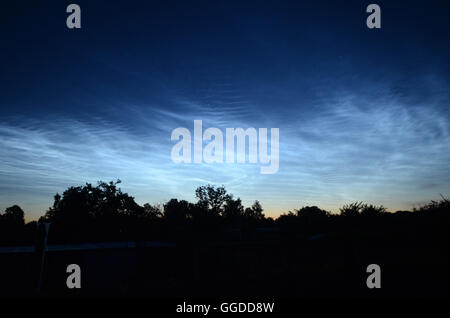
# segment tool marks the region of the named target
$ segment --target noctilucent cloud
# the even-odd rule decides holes
[[[74,185],[121,179],[121,189],[135,197],[138,203],[162,203],[174,197],[194,201],[195,187],[206,184],[225,185],[228,191],[241,198],[246,206],[259,199],[268,217],[306,205],[315,205],[336,212],[343,204],[358,200],[386,206],[390,210],[407,209],[450,193],[450,62],[450,4],[446,1],[377,1],[381,8],[381,29],[366,28],[368,1],[322,1],[318,3],[295,1],[194,1],[75,1],[81,8],[81,29],[67,29],[66,24],[66,2],[56,1],[1,4],[0,33],[3,42],[0,54],[0,210],[17,203],[24,209],[28,220],[37,219],[52,203],[54,194]],[[202,120],[203,128],[279,128],[279,169],[276,174],[260,175],[260,164],[175,164],[171,159],[171,132],[178,127],[193,129],[194,120]]]

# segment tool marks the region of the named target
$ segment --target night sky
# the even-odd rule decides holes
[[[206,184],[223,185],[247,206],[258,198],[268,217],[307,205],[316,205],[335,212],[344,204],[356,201],[385,205],[389,210],[409,209],[430,200],[450,195],[450,1],[375,1],[381,8],[381,29],[367,29],[366,22],[368,1],[197,1],[77,1],[2,2],[0,6],[0,210],[17,203],[25,210],[27,219],[37,219],[52,203],[54,194],[74,185],[121,179],[121,188],[135,197],[138,203],[163,203],[173,197],[194,202],[195,187]],[[277,174],[260,174],[260,164],[175,164],[171,159],[171,131],[179,126],[193,130],[194,119],[202,120],[204,128],[280,128],[280,164]],[[81,29],[68,29],[66,8],[72,2],[81,6]]]

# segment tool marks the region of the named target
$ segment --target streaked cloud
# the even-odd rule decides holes
[[[449,122],[436,105],[431,104],[410,106],[402,103],[401,99],[389,96],[371,103],[362,96],[348,94],[334,98],[315,112],[284,119],[283,123],[274,121],[272,127],[280,127],[280,171],[274,175],[260,175],[258,165],[218,164],[173,164],[170,158],[170,150],[174,143],[170,141],[171,130],[181,126],[193,130],[193,119],[202,119],[205,128],[251,127],[260,119],[265,125],[272,124],[257,113],[228,112],[226,108],[215,111],[208,104],[179,97],[173,102],[184,110],[179,112],[159,107],[151,108],[140,105],[130,105],[126,107],[131,124],[98,118],[82,121],[62,117],[45,120],[17,119],[4,120],[0,124],[0,183],[2,208],[13,203],[21,204],[36,216],[51,204],[52,196],[70,186],[101,180],[123,179],[122,188],[136,197],[139,202],[163,202],[174,196],[194,201],[193,192],[198,185],[209,183],[226,185],[229,191],[241,197],[247,205],[257,198],[272,215],[308,204],[317,204],[332,210],[349,201],[362,200],[386,205],[393,209],[410,207],[414,203],[436,197],[440,192],[448,193],[450,189],[450,156],[448,150],[450,146]]]

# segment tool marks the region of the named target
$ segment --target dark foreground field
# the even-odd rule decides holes
[[[61,246],[52,248],[46,253],[40,293],[37,289],[39,277],[40,256],[32,252],[4,252],[0,254],[0,279],[1,283],[0,292],[2,297],[21,296],[130,296],[175,297],[196,296],[267,296],[290,297],[379,297],[383,296],[406,297],[449,296],[450,275],[448,271],[450,260],[447,251],[429,242],[412,246],[406,242],[385,245],[362,239],[352,243],[340,238],[327,236],[294,244],[261,241],[257,242],[238,242],[191,244],[178,244],[142,243],[138,245],[122,242],[123,248],[92,245],[80,250],[66,250]],[[68,289],[66,285],[66,266],[74,263],[81,266],[82,289]],[[378,264],[381,268],[381,289],[369,289],[366,285],[368,264]],[[82,245],[72,245],[65,248],[83,248]]]

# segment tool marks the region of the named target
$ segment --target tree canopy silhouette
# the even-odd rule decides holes
[[[55,194],[53,206],[48,210],[43,219],[50,222],[66,221],[75,222],[79,222],[97,219],[112,219],[124,216],[138,218],[145,215],[146,212],[150,212],[137,204],[132,196],[122,192],[117,186],[122,181],[118,180],[115,182],[112,181],[108,183],[99,181],[96,187],[87,182],[85,186],[71,187],[64,191],[63,195]]]
[[[223,207],[226,202],[231,199],[230,195],[227,192],[224,186],[217,187],[208,184],[208,185],[199,187],[195,190],[195,194],[198,199],[197,205],[205,209],[209,210],[212,215],[221,215],[223,211]]]
[[[348,203],[340,209],[340,214],[334,214],[315,206],[306,206],[281,215],[275,220],[265,217],[261,204],[256,199],[251,207],[244,207],[241,199],[227,192],[224,186],[205,185],[197,187],[195,194],[198,200],[194,203],[174,198],[160,206],[146,203],[142,206],[135,202],[134,198],[119,188],[120,180],[107,182],[99,181],[96,187],[88,182],[83,186],[70,187],[61,194],[55,194],[53,204],[39,221],[52,222],[50,238],[63,238],[67,241],[86,240],[114,240],[159,238],[158,239],[174,237],[178,239],[201,232],[214,233],[239,231],[250,238],[260,227],[270,227],[279,229],[284,233],[290,233],[286,238],[303,239],[318,233],[329,233],[336,232],[349,234],[358,229],[366,231],[389,231],[398,235],[403,231],[414,233],[427,233],[431,237],[439,235],[447,240],[447,227],[450,216],[450,201],[444,197],[439,201],[433,201],[411,212],[403,211],[388,213],[385,207],[359,202]],[[32,223],[27,223],[27,231],[23,231],[25,222],[23,209],[15,205],[7,208],[0,218],[1,241],[20,241],[19,236],[29,235],[35,230]]]
[[[24,212],[18,205],[13,205],[13,206],[6,208],[4,214],[0,216],[3,222],[8,224],[9,225],[25,225]]]

